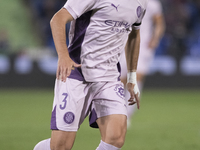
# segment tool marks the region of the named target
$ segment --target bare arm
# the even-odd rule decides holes
[[[72,61],[69,55],[68,50],[66,43],[66,24],[71,21],[73,20],[73,18],[69,12],[65,9],[63,8],[57,12],[53,17],[50,22],[51,28],[52,33],[56,49],[58,56],[58,66],[56,75],[57,79],[60,79],[65,82],[67,77],[69,76],[73,67],[79,67],[81,66]]]
[[[136,76],[137,64],[139,55],[140,43],[140,30],[132,30],[132,31],[129,35],[129,37],[126,46],[125,50],[126,52],[126,57],[128,73],[127,84],[127,88],[130,93],[131,98],[129,100],[129,105],[133,105],[133,104],[137,103],[138,110],[140,106],[139,94],[139,90],[137,85]],[[134,101],[135,100],[137,101]]]
[[[127,41],[125,49],[126,53],[127,68],[128,72],[136,71],[137,69],[137,64],[139,55],[140,43],[140,30],[132,30],[132,31],[129,35],[128,41]]]
[[[154,28],[153,30],[152,37],[149,43],[149,48],[154,49],[157,47],[160,41],[160,40],[162,37],[165,31],[165,25],[164,16],[161,14],[156,14],[158,15],[154,15],[152,19],[153,21]]]

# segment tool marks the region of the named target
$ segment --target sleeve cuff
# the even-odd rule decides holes
[[[132,26],[133,29],[138,30],[140,29],[141,23],[134,23]]]
[[[71,14],[74,19],[74,20],[78,18],[78,16],[68,4],[65,4],[63,8],[67,9],[67,11]]]

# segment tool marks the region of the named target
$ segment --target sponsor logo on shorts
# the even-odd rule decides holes
[[[114,90],[115,92],[116,90],[116,94],[121,98],[124,99],[125,97],[124,91],[124,87],[122,85],[118,84],[117,84]]]
[[[63,118],[66,123],[69,124],[73,123],[75,117],[74,113],[70,112],[66,112],[68,113],[65,113],[64,118]]]

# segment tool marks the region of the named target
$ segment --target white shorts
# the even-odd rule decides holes
[[[55,88],[55,93],[52,113],[51,122],[51,130],[73,131],[77,131],[84,120],[90,112],[89,122],[91,127],[95,127],[98,128],[98,125],[96,123],[97,118],[109,115],[116,114],[122,114],[127,116],[127,107],[124,96],[124,87],[121,81],[113,82],[84,83],[83,81],[79,81],[74,79],[67,78],[66,83],[56,79]]]

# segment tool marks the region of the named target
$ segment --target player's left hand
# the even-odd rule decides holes
[[[58,64],[56,76],[57,79],[63,81],[61,82],[66,82],[66,78],[71,74],[71,70],[72,70],[77,67],[81,67],[81,64],[78,64],[73,61],[68,55],[63,55],[59,57],[58,58]]]
[[[131,96],[129,100],[128,99],[129,105],[134,105],[136,102],[138,110],[140,107],[140,98],[139,100],[140,92],[137,84],[129,83],[127,83],[127,89],[130,93],[130,97]]]

